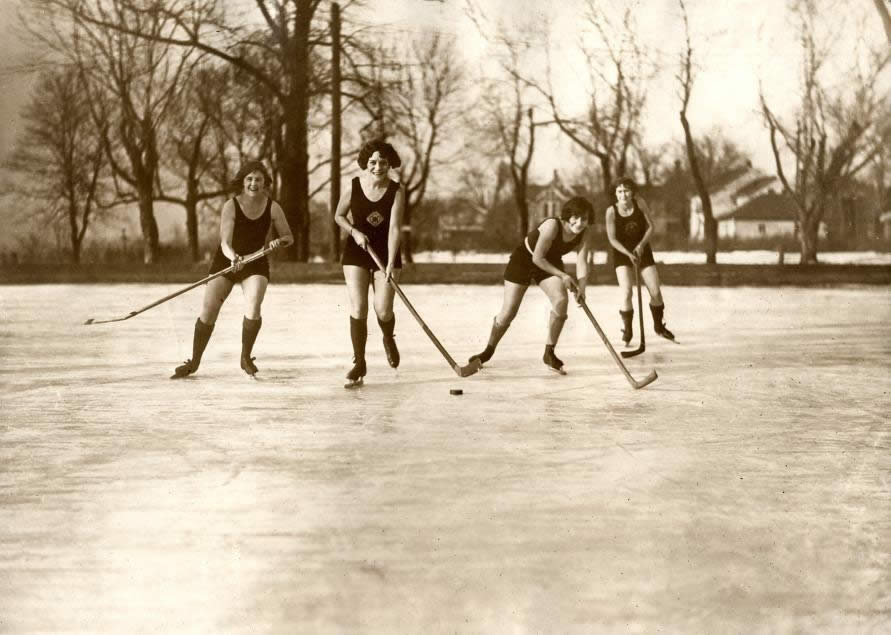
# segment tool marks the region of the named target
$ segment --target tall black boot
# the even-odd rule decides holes
[[[656,305],[650,304],[650,307],[653,318],[655,332],[659,335],[673,341],[675,337],[672,332],[668,330],[664,322],[664,304],[660,305]]]
[[[242,369],[249,375],[254,376],[258,371],[257,366],[253,363],[255,358],[250,356],[258,334],[262,324],[262,316],[255,320],[243,317],[242,340],[242,347],[240,363]]]
[[[497,324],[497,318],[493,318],[493,321],[487,346],[483,351],[470,357],[468,361],[471,363],[475,360],[479,360],[480,364],[488,362],[493,355],[498,343],[509,328],[510,321],[503,325]]]
[[[560,316],[552,310],[549,315],[548,336],[543,357],[543,362],[552,370],[559,373],[564,374],[562,368],[564,364],[554,353],[554,349],[558,341],[567,317],[566,315]]]
[[[353,357],[354,367],[347,373],[346,378],[352,383],[347,386],[360,384],[367,371],[365,359],[365,352],[367,337],[367,319],[356,319],[350,316],[350,333],[354,356]]]
[[[193,337],[193,350],[192,357],[176,368],[170,379],[183,378],[195,372],[198,368],[204,351],[207,345],[214,328],[214,324],[208,325],[203,323],[199,317],[195,322]]]
[[[629,345],[633,336],[633,318],[634,312],[633,309],[626,311],[619,311],[623,324],[622,334],[623,333],[622,339],[625,346]]]
[[[396,345],[394,333],[395,323],[395,313],[389,322],[383,322],[378,317],[378,323],[383,334],[383,343],[389,365],[393,368],[398,368],[400,361],[400,354]]]

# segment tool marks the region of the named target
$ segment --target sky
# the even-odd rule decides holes
[[[699,69],[688,115],[695,133],[719,127],[751,155],[755,166],[772,173],[774,166],[768,138],[759,113],[759,83],[763,86],[772,107],[780,113],[790,113],[797,92],[799,51],[795,28],[782,0],[687,0],[694,50]],[[384,36],[399,38],[416,36],[430,29],[454,36],[472,73],[494,74],[491,49],[464,12],[465,0],[376,0],[361,8],[349,7],[351,17],[362,23],[376,26]],[[630,0],[643,40],[664,70],[649,81],[645,139],[654,146],[683,138],[678,116],[679,104],[674,74],[683,41],[683,29],[676,0]],[[557,89],[567,115],[584,106],[586,70],[579,62],[578,39],[581,35],[580,0],[546,3],[535,0],[476,0],[488,17],[510,22],[520,15],[538,23],[552,23]],[[0,22],[3,32],[0,41],[0,143],[0,155],[7,155],[20,125],[17,112],[26,103],[33,78],[9,73],[10,65],[29,52],[13,31],[16,6],[26,0],[0,0]],[[881,45],[885,36],[871,0],[837,0],[838,18],[832,22],[835,60],[846,62],[856,49],[858,38]],[[572,150],[572,143],[554,129],[540,131],[538,149],[532,168],[534,178],[547,179],[555,166],[570,166],[579,152]],[[245,20],[258,19],[253,0],[229,0],[242,9]],[[604,6],[624,6],[627,0],[616,0]],[[544,74],[543,62],[533,73]]]

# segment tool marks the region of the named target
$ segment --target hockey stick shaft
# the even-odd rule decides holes
[[[591,312],[585,301],[581,300],[579,304],[595,328],[610,354],[624,375],[627,380],[635,389],[639,389],[651,383],[656,380],[658,376],[654,369],[642,380],[635,380],[629,372],[612,346]]]
[[[166,302],[210,281],[233,271],[239,266],[242,266],[259,259],[271,253],[275,248],[273,247],[268,247],[247,257],[237,265],[233,265],[227,268],[209,275],[202,279],[137,310],[131,312],[125,316],[121,317],[103,320],[88,319],[84,324],[87,325],[109,323],[127,320],[148,310]]]
[[[396,281],[389,278],[389,282],[413,316],[436,347],[452,368],[459,376],[465,377],[476,372],[479,368],[478,364],[470,364],[465,367],[459,366],[429,328],[408,299]],[[386,269],[378,256],[371,246],[367,245],[366,249],[369,254],[381,271],[385,273]]]
[[[638,309],[639,319],[640,343],[638,348],[632,351],[621,351],[622,358],[628,358],[636,356],[643,353],[646,347],[645,342],[644,320],[642,304],[642,295],[640,273],[639,263],[634,262],[635,279],[637,288]]]

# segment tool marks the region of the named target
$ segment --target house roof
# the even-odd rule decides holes
[[[754,198],[735,210],[731,217],[737,220],[768,221],[796,221],[796,215],[794,203],[788,195],[769,192]]]
[[[776,177],[768,175],[759,176],[744,184],[733,193],[735,197],[749,196],[754,194],[776,180]]]

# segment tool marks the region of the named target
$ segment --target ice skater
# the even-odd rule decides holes
[[[342,265],[350,303],[350,334],[353,351],[353,366],[346,375],[348,388],[361,385],[367,370],[365,355],[367,336],[368,291],[371,284],[374,292],[374,308],[383,337],[383,345],[389,365],[393,368],[399,367],[400,356],[395,340],[394,289],[387,280],[398,280],[402,265],[400,250],[400,231],[405,201],[404,191],[400,183],[389,178],[389,170],[401,167],[401,160],[392,145],[382,140],[373,140],[365,144],[360,150],[357,161],[362,173],[352,179],[351,188],[342,195],[334,215],[336,224],[349,234],[342,256]],[[372,247],[386,267],[382,272],[367,251],[368,246]]]
[[[630,178],[624,177],[616,181],[613,188],[617,200],[616,204],[607,208],[605,221],[608,240],[611,245],[617,281],[622,295],[620,314],[623,325],[623,343],[629,347],[633,334],[633,321],[632,286],[634,278],[634,265],[637,264],[650,298],[650,309],[652,314],[655,333],[672,341],[676,339],[664,322],[664,305],[658,272],[650,243],[653,227],[646,201],[635,194],[635,184]]]
[[[209,273],[215,273],[233,266],[233,271],[209,281],[206,286],[201,313],[194,326],[192,357],[176,368],[171,378],[176,379],[186,377],[196,372],[215,325],[220,310],[235,283],[240,283],[246,304],[242,328],[242,344],[240,363],[242,370],[253,377],[258,371],[251,353],[262,323],[261,307],[269,280],[269,261],[265,256],[240,266],[244,258],[265,248],[270,225],[274,226],[277,237],[269,243],[269,247],[287,246],[293,243],[293,236],[281,207],[267,194],[271,182],[268,172],[260,161],[249,161],[240,168],[233,182],[234,197],[224,203],[220,223],[220,244],[210,266]]]
[[[554,352],[567,316],[568,290],[572,290],[580,300],[584,300],[588,269],[588,254],[592,244],[592,232],[588,230],[593,210],[591,203],[583,197],[573,197],[564,204],[559,218],[551,217],[545,219],[525,237],[523,241],[513,252],[505,269],[503,300],[500,312],[494,317],[487,345],[483,351],[471,357],[470,361],[488,362],[518,311],[527,288],[533,281],[543,290],[551,304],[543,361],[550,370],[562,374],[564,364]],[[562,256],[577,248],[578,252],[576,267],[577,281],[564,271]]]

